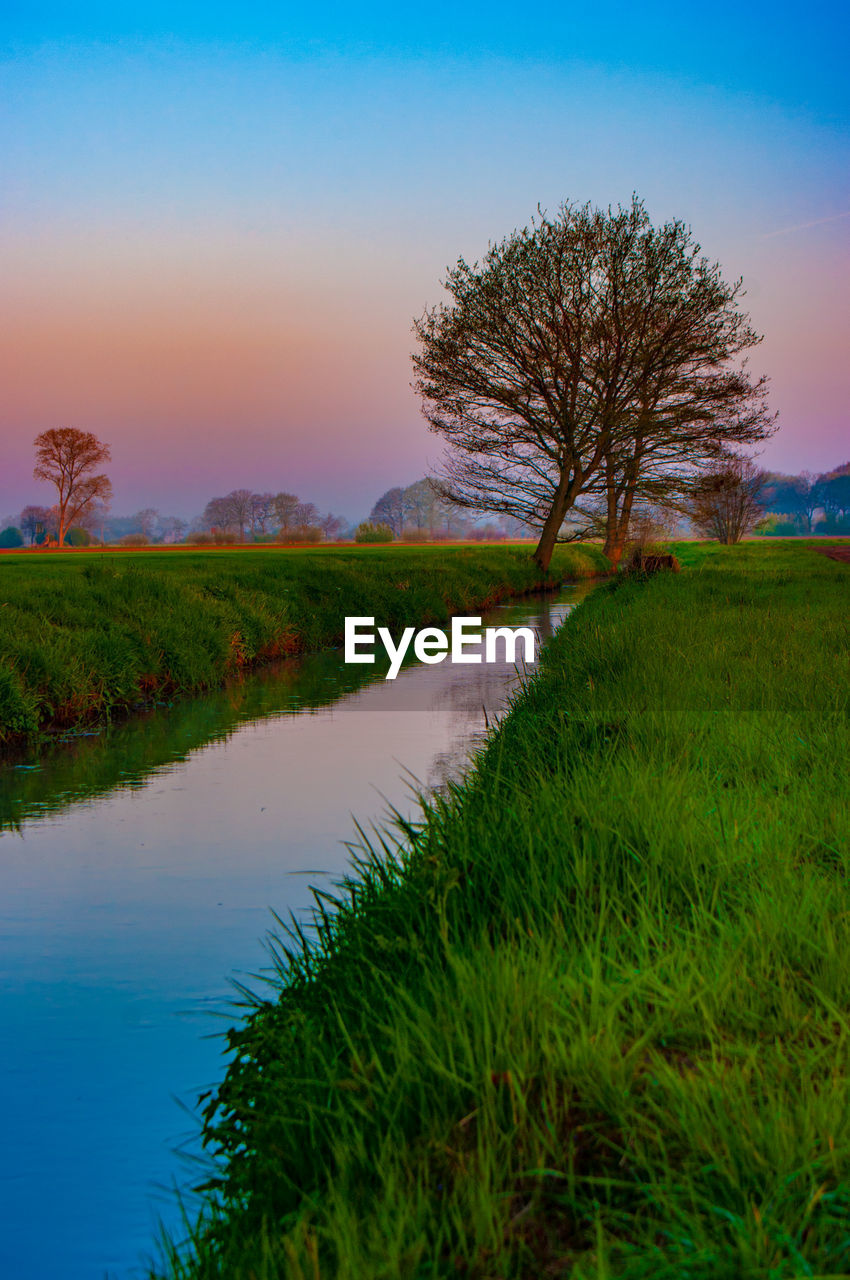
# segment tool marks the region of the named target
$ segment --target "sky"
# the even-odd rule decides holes
[[[52,498],[49,487],[32,479],[34,436],[55,425],[92,430],[111,446],[115,514],[149,507],[191,518],[214,496],[236,487],[289,492],[353,519],[362,518],[385,488],[411,482],[439,464],[442,443],[426,429],[411,384],[412,319],[441,298],[440,279],[460,255],[472,261],[543,207],[554,213],[563,200],[617,205],[638,192],[656,222],[680,216],[728,278],[743,277],[748,311],[765,340],[751,356],[752,370],[768,374],[781,428],[759,458],[770,469],[820,471],[850,459],[850,253],[850,143],[847,66],[850,20],[843,4],[714,4],[710,9],[658,3],[428,4],[326,4],[314,13],[299,5],[53,5],[4,1],[0,43],[0,516]]]

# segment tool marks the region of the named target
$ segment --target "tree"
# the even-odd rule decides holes
[[[415,383],[428,425],[450,445],[442,479],[443,492],[460,505],[518,518],[541,533],[534,559],[546,569],[567,515],[582,494],[604,495],[612,556],[618,555],[635,498],[683,480],[696,466],[722,457],[732,444],[750,443],[768,434],[763,382],[752,383],[745,371],[728,365],[760,340],[738,308],[741,283],[726,284],[679,220],[654,229],[642,203],[635,197],[629,208],[604,211],[565,203],[554,220],[544,215],[490,249],[481,265],[459,261],[443,282],[452,300],[427,311],[414,325],[421,349],[414,355]]]
[[[264,535],[267,531],[267,526],[274,514],[275,496],[269,492],[261,494],[253,494],[251,500],[251,526],[252,536],[256,536],[258,531]]]
[[[249,489],[234,490],[224,496],[211,499],[206,506],[202,518],[208,528],[224,531],[238,532],[240,542],[244,540],[246,527],[251,523],[254,496]]]
[[[850,512],[850,463],[846,463],[831,472],[827,473],[820,477],[820,490],[824,508],[830,515],[843,517],[847,517]]]
[[[206,504],[201,520],[205,527],[214,531],[232,531],[234,519],[232,507],[226,497],[214,497]]]
[[[439,482],[427,477],[410,485],[404,492],[404,502],[410,521],[420,538],[425,532],[430,539],[440,536],[452,536],[466,532],[466,523],[461,514],[460,509],[449,500],[441,489]]]
[[[188,526],[187,521],[179,517],[173,516],[160,517],[159,523],[159,527],[162,538],[165,543],[175,543],[180,541],[185,534]]]
[[[342,536],[347,526],[347,522],[344,517],[337,516],[332,513],[328,513],[320,519],[319,526],[325,539],[329,541],[338,541]]]
[[[735,544],[753,528],[764,512],[761,497],[764,476],[749,459],[738,457],[729,460],[722,467],[700,477],[694,484],[690,500],[689,515],[696,528],[706,536],[727,544]]]
[[[790,515],[810,532],[815,511],[821,507],[826,508],[828,503],[828,489],[824,476],[816,477],[809,471],[792,476],[775,473],[766,473],[763,478],[762,497],[766,509],[777,514]]]
[[[761,500],[767,511],[780,515],[789,516],[802,524],[805,520],[806,483],[802,475],[793,476],[780,473],[764,473],[762,483]]]
[[[228,503],[231,514],[231,521],[238,529],[240,541],[244,542],[246,527],[251,524],[254,506],[254,495],[249,489],[238,489],[231,491],[224,500]]]
[[[802,513],[806,523],[807,532],[811,533],[812,529],[815,511],[823,505],[824,496],[819,478],[809,471],[804,471],[799,478],[801,482],[801,505]]]
[[[0,549],[13,549],[22,546],[24,541],[21,531],[17,526],[9,526],[0,531]]]
[[[273,498],[273,511],[281,533],[285,534],[295,527],[295,514],[299,501],[296,495],[282,491]]]
[[[405,495],[407,491],[403,487],[397,486],[386,491],[377,501],[373,507],[367,523],[387,525],[396,537],[400,537],[404,529],[405,520],[409,510]]]
[[[46,430],[35,439],[36,465],[33,472],[34,478],[52,483],[57,488],[58,526],[58,544],[63,546],[67,529],[85,514],[96,500],[109,502],[112,491],[110,482],[104,473],[93,474],[97,466],[111,459],[109,447],[98,440],[93,433],[68,427]]]
[[[436,485],[426,478],[410,485],[404,492],[404,504],[420,538],[424,532],[433,539],[436,531],[442,522],[442,508],[445,504]]]
[[[421,537],[450,536],[465,533],[466,523],[458,507],[448,499],[439,481],[426,476],[405,487],[396,486],[388,490],[378,499],[369,515],[369,523],[387,525],[398,539],[405,531],[414,532]]]
[[[317,507],[312,503],[305,503],[299,502],[296,506],[293,513],[293,522],[297,530],[302,533],[307,530],[319,527],[319,513]]]
[[[151,508],[146,508],[137,512],[133,518],[142,534],[147,542],[152,542],[155,538],[159,521],[159,513],[157,509]]]
[[[93,538],[98,537],[102,544],[106,542],[106,528],[108,521],[109,507],[107,503],[96,499],[79,519],[79,525],[89,533]]]
[[[28,537],[31,545],[35,543],[37,537],[43,538],[51,531],[52,515],[50,508],[36,505],[29,505],[24,507],[20,514],[19,521],[19,526],[23,534]]]
[[[706,369],[699,392],[690,384],[684,391],[684,415],[676,402],[679,394],[670,380],[665,388],[658,381],[650,395],[641,394],[639,412],[634,422],[612,440],[601,474],[605,513],[604,553],[615,567],[621,558],[635,519],[641,522],[648,507],[666,511],[670,516],[683,495],[687,494],[695,474],[721,466],[730,457],[734,446],[757,443],[773,433],[773,420],[766,407],[766,379],[753,384],[744,370],[711,375]]]

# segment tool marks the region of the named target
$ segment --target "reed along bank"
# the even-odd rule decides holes
[[[100,723],[117,711],[219,685],[238,672],[280,657],[342,643],[345,615],[373,615],[389,629],[444,623],[452,614],[482,611],[508,597],[557,586],[565,579],[605,573],[609,564],[595,547],[560,547],[545,578],[532,562],[529,548],[436,546],[208,551],[23,553],[0,556],[0,746],[33,743],[47,730],[71,730]]]
[[[334,902],[318,897],[314,938],[283,933],[275,951],[278,976],[229,1036],[230,1065],[222,1086],[202,1100],[206,1146],[214,1161],[190,1243],[171,1249],[161,1274],[198,1280],[422,1280],[426,1277],[545,1277],[718,1280],[845,1275],[850,1271],[850,812],[847,799],[850,569],[806,547],[691,547],[679,548],[684,572],[615,582],[590,595],[544,651],[541,669],[494,732],[464,782],[423,803],[418,822],[361,845],[359,868]]]

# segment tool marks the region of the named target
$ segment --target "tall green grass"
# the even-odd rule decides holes
[[[753,572],[749,548],[710,555],[710,570],[613,583],[577,609],[545,653],[542,668],[490,741],[466,782],[423,804],[419,821],[360,845],[359,866],[336,902],[318,896],[314,937],[283,933],[276,949],[278,983],[229,1035],[230,1067],[221,1088],[204,1100],[204,1136],[215,1165],[187,1244],[170,1247],[159,1274],[201,1280],[421,1280],[427,1277],[623,1277],[629,1280],[772,1280],[850,1275],[850,817],[845,774],[850,751],[850,570],[802,548],[780,567]]]
[[[539,589],[542,579],[525,548],[441,548],[427,548],[169,553],[5,556],[0,561],[0,743],[33,741],[45,728],[71,728],[101,720],[115,710],[218,685],[237,670],[284,655],[340,643],[346,614],[371,614],[389,628],[444,622],[451,613],[483,609],[510,595]],[[560,548],[546,581],[552,586],[566,577],[604,572],[608,564],[596,548]]]

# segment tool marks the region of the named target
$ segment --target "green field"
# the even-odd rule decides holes
[[[850,570],[803,546],[720,548],[688,544],[682,574],[616,581],[592,594],[547,648],[541,670],[493,736],[466,783],[422,805],[420,824],[387,835],[385,847],[362,846],[359,872],[334,903],[319,899],[316,942],[284,937],[277,954],[280,981],[229,1036],[233,1062],[221,1088],[205,1100],[205,1140],[217,1163],[193,1246],[173,1253],[162,1274],[207,1280],[422,1280],[426,1277],[623,1277],[632,1280],[777,1280],[850,1275],[850,807],[847,802],[850,678]]]
[[[30,553],[0,556],[0,744],[35,742],[45,730],[72,729],[100,722],[116,711],[218,685],[241,670],[281,656],[341,643],[345,615],[371,614],[390,629],[443,622],[452,613],[483,609],[511,595],[532,591],[543,583],[526,547],[444,547],[439,546],[217,551]],[[607,571],[607,562],[596,548],[563,548],[554,559],[547,583]]]

